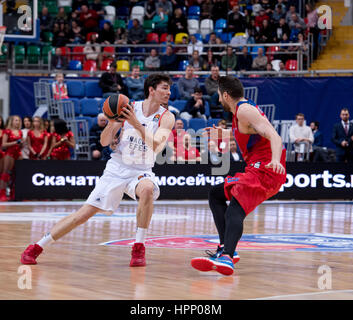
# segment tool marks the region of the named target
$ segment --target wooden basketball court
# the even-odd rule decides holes
[[[0,269],[0,299],[159,299],[222,299],[353,299],[352,263],[353,255],[353,202],[266,202],[247,217],[242,241],[239,245],[240,262],[236,266],[235,275],[227,277],[214,272],[204,273],[194,270],[189,263],[193,257],[204,255],[204,249],[215,247],[216,237],[206,237],[217,234],[207,202],[167,201],[156,202],[148,237],[161,237],[147,243],[147,266],[142,268],[129,268],[131,244],[135,235],[135,214],[136,206],[134,202],[124,201],[118,211],[113,216],[97,215],[89,221],[47,248],[38,259],[38,265],[21,267],[19,260],[21,253],[27,245],[40,239],[44,233],[49,231],[56,221],[79,208],[80,202],[38,202],[4,203],[0,205],[0,248],[1,252]],[[108,245],[101,244],[123,239],[132,239]],[[330,246],[325,247],[330,237]],[[292,242],[290,235],[296,237]],[[257,235],[264,235],[257,239]]]

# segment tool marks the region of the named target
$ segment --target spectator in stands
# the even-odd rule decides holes
[[[44,33],[47,32],[51,32],[53,23],[53,19],[50,14],[47,7],[44,6],[42,9],[41,13],[39,14],[40,26],[40,37],[41,41],[45,42],[45,38]]]
[[[164,8],[162,7],[158,7],[157,10],[157,15],[156,13],[152,20],[154,23],[154,28],[156,32],[160,34],[165,33],[168,31],[168,22],[169,18],[167,14],[164,12]]]
[[[287,34],[287,38],[289,36],[290,32],[289,26],[288,25],[285,21],[285,18],[280,18],[278,25],[275,26],[275,36],[274,41],[277,42],[281,41],[283,39],[283,35],[286,34]]]
[[[55,75],[55,79],[52,83],[52,88],[53,96],[55,100],[68,99],[68,92],[66,83],[64,81],[64,74],[62,73],[58,73]]]
[[[266,66],[266,71],[269,72],[273,72],[274,70],[271,63],[269,61]],[[265,77],[274,77],[275,75],[276,74],[272,74],[268,73],[269,74],[265,74]]]
[[[295,161],[305,161],[305,156],[312,152],[312,144],[314,141],[314,137],[312,131],[310,127],[304,124],[305,119],[303,113],[298,113],[296,116],[296,124],[290,127],[289,134],[290,138],[290,142],[294,144],[295,154]]]
[[[61,23],[56,23],[54,24],[53,37],[52,45],[56,47],[61,47],[66,46],[66,45],[68,42],[69,32],[68,25],[63,22],[59,22]]]
[[[316,162],[321,162],[319,161],[325,162],[329,162],[328,149],[323,147],[323,135],[321,131],[319,129],[319,123],[318,121],[314,121],[310,123],[310,127],[313,133],[314,139],[314,141],[312,145],[313,152],[311,155],[311,161]]]
[[[304,53],[308,50],[308,47],[304,39],[304,36],[302,32],[298,33],[297,38],[295,42],[301,43],[301,46],[293,46],[289,47],[289,51],[296,52],[296,51],[300,51]]]
[[[96,33],[92,33],[89,41],[87,41],[83,51],[86,55],[86,59],[95,61],[100,65],[102,61],[101,48],[100,46],[97,42],[97,35]]]
[[[160,64],[161,70],[166,71],[170,71],[177,70],[177,61],[178,63],[177,57],[174,53],[173,51],[173,47],[170,45],[169,44],[166,48],[166,52],[164,56],[163,54],[160,59],[161,60]]]
[[[269,20],[263,20],[263,25],[260,29],[259,33],[258,33],[256,41],[258,43],[273,43],[274,41],[273,37],[274,35],[272,27],[269,22]]]
[[[178,79],[177,85],[179,93],[181,99],[185,99],[187,100],[191,98],[195,88],[199,88],[200,87],[199,82],[198,80],[194,78],[194,69],[191,65],[187,66],[185,72],[185,76]]]
[[[263,55],[263,48],[261,47],[259,48],[258,49],[258,54],[256,58],[254,58],[252,65],[252,69],[255,70],[264,70],[266,69],[267,61],[268,61],[266,56]]]
[[[183,45],[181,46],[176,48],[177,58],[178,56],[178,61],[188,60],[189,59],[188,52],[188,37],[184,36],[182,38],[182,43],[179,45]]]
[[[279,23],[280,19],[284,18],[285,16],[285,11],[284,11],[282,6],[281,5],[277,5],[276,8],[271,17],[274,23]]]
[[[174,128],[171,132],[168,139],[167,145],[172,151],[175,156],[177,149],[178,144],[179,145],[182,145],[183,143],[183,138],[186,133],[185,129],[184,128],[184,122],[180,119],[176,119],[175,121]]]
[[[199,53],[200,55],[203,51],[203,45],[201,41],[197,39],[195,35],[191,35],[189,44],[187,48],[188,55],[192,55],[195,50],[197,50]]]
[[[214,2],[212,10],[212,16],[211,16],[214,22],[215,22],[219,19],[227,19],[228,7],[227,0],[214,0]]]
[[[42,117],[34,116],[31,128],[28,132],[27,138],[27,142],[30,153],[29,154],[29,158],[32,160],[43,160],[47,158],[47,154],[45,152],[48,146],[48,138],[49,134],[45,131],[44,124]]]
[[[239,6],[238,5],[234,5],[232,10],[230,14],[228,14],[229,20],[227,32],[237,33],[241,32],[245,32],[246,27],[244,19],[242,15],[239,10]]]
[[[173,161],[180,161],[185,162],[183,161],[191,162],[195,162],[195,161],[199,162],[201,159],[199,151],[197,148],[192,146],[191,139],[191,135],[187,133],[183,136],[183,143],[177,145],[176,152],[174,156],[172,158]]]
[[[100,30],[98,39],[101,44],[107,44],[105,45],[113,44],[115,41],[115,33],[113,27],[110,22],[105,22],[103,25],[103,29]]]
[[[187,102],[185,107],[185,111],[180,114],[181,118],[188,121],[189,120],[193,118],[201,118],[207,120],[207,118],[205,114],[206,110],[206,101],[204,97],[203,98],[203,93],[201,88],[196,88],[194,89],[194,93],[192,96]]]
[[[90,5],[90,9],[94,10],[95,12],[96,10],[97,15],[102,17],[105,13],[103,5],[101,2],[101,0],[94,0],[94,2]]]
[[[287,71],[283,62],[281,60],[279,63],[279,72],[283,71]],[[285,75],[279,75],[282,76],[287,76]]]
[[[313,57],[314,61],[317,58],[318,40],[320,30],[319,29],[317,25],[318,19],[318,17],[317,10],[315,10],[312,4],[308,3],[304,6],[306,7],[307,15],[307,27],[309,28],[309,32],[313,35]]]
[[[32,118],[29,116],[25,116],[23,119],[22,123],[22,127],[21,132],[22,130],[22,136],[23,142],[21,150],[23,160],[24,159],[29,159],[30,151],[29,146],[27,140],[28,133],[31,129],[32,125]]]
[[[206,19],[212,19],[212,15],[213,5],[212,0],[204,0],[201,5],[200,10],[200,16],[201,20]]]
[[[289,24],[290,20],[291,22],[292,16],[293,14],[297,14],[295,5],[290,5],[289,10],[287,11],[285,19],[287,24]]]
[[[220,65],[220,61],[217,59],[213,53],[213,51],[209,48],[207,52],[207,56],[203,63],[203,70],[210,71],[213,66],[218,66]]]
[[[242,49],[242,55],[238,56],[237,66],[237,70],[242,71],[250,71],[252,68],[252,58],[251,54],[248,53],[248,47],[244,46]]]
[[[156,49],[154,48],[152,48],[150,52],[150,54],[145,60],[145,68],[149,71],[156,71],[160,69],[160,64],[161,62]]]
[[[270,20],[269,16],[266,13],[264,9],[261,9],[259,15],[255,17],[255,26],[259,28],[261,28],[263,25],[263,20]]]
[[[233,48],[229,46],[226,49],[227,54],[222,57],[221,64],[223,70],[231,71],[235,70],[237,63],[237,57],[233,52]]]
[[[107,98],[109,96],[113,94],[118,94],[120,93],[127,94],[126,89],[121,76],[116,71],[116,62],[114,62],[110,64],[109,71],[102,74],[102,75],[99,81],[99,85],[102,89],[103,94],[103,98]]]
[[[146,34],[138,19],[133,19],[132,28],[128,31],[128,35],[127,40],[128,38],[128,43],[133,44],[140,44],[144,43],[146,38]]]
[[[306,25],[303,19],[298,16],[297,14],[293,14],[291,19],[288,25],[291,31],[291,34],[290,38],[291,40],[293,31],[294,29],[296,31],[295,36],[295,40],[296,38],[298,33],[306,29]]]
[[[158,0],[158,1],[156,5],[157,13],[159,8],[162,8],[164,13],[169,16],[171,16],[173,12],[173,7],[171,1],[167,0]]]
[[[6,128],[3,133],[2,142],[2,148],[6,149],[4,157],[3,168],[2,172],[0,176],[0,201],[7,201],[6,189],[11,179],[11,174],[13,170],[16,160],[23,160],[21,150],[23,142],[22,132],[21,129],[22,121],[20,117],[16,115],[8,117],[8,122]]]
[[[70,150],[75,148],[75,139],[73,133],[68,129],[66,121],[59,119],[54,119],[53,122],[54,128],[54,132],[52,135],[51,144],[49,152],[50,158],[52,160],[70,160],[71,155]]]
[[[239,151],[238,150],[236,142],[234,138],[231,138],[230,143],[229,141],[230,146],[229,149],[230,157],[230,161],[233,162],[237,162],[242,161],[242,157]]]
[[[128,90],[128,94],[129,98],[136,101],[139,100],[143,100],[144,98],[144,78],[140,76],[140,68],[137,64],[132,67],[132,71],[131,76],[126,78],[125,81],[126,86]]]
[[[68,38],[69,36],[69,42],[73,44],[81,44],[85,42],[85,38],[82,33],[82,29],[80,25],[78,24],[76,20],[72,20],[71,23],[71,27],[69,31]]]
[[[220,163],[222,154],[218,148],[215,141],[211,140],[208,143],[208,158],[213,165],[216,165]]]
[[[104,148],[101,144],[100,141],[100,136],[102,132],[106,126],[108,122],[107,119],[103,113],[99,113],[97,117],[97,123],[92,126],[89,133],[90,137],[90,144],[92,156],[93,161],[94,160],[100,160],[102,157],[102,152]]]
[[[264,9],[266,14],[269,16],[273,15],[272,4],[270,4],[269,0],[262,0],[261,3],[262,8]]]
[[[88,0],[73,0],[72,4],[71,8],[72,6],[72,11],[75,12],[79,13],[81,9],[82,4],[83,5],[86,5],[88,8]]]
[[[286,3],[285,5],[284,0],[277,0],[277,2],[276,6],[280,6],[281,7],[284,14],[286,14],[287,10]]]
[[[260,1],[261,0],[254,0],[254,2],[252,6],[252,12],[253,16],[257,17],[258,16],[260,15],[260,12],[262,8]]]
[[[333,129],[332,137],[332,141],[336,146],[336,157],[338,162],[353,162],[353,124],[348,121],[350,116],[348,108],[343,108],[340,113],[341,122],[335,123]]]
[[[91,9],[89,9],[87,5],[81,5],[81,8],[79,17],[80,21],[83,26],[83,31],[85,35],[86,35],[91,32],[97,32],[98,30],[98,24],[99,18],[97,12]]]
[[[148,0],[144,3],[145,15],[144,19],[147,20],[152,20],[152,19],[156,13],[156,2],[153,0]]]
[[[213,108],[216,108],[219,104],[218,85],[218,81],[220,76],[219,71],[219,67],[215,65],[214,64],[211,68],[211,75],[205,79],[205,86],[207,94],[210,97],[209,102],[210,100],[211,113]]]
[[[51,65],[53,69],[58,70],[65,70],[67,67],[67,57],[64,56],[63,57],[61,48],[56,48],[55,51],[55,55],[52,56]]]
[[[68,16],[66,12],[65,13],[65,8],[63,7],[59,7],[58,12],[55,18],[55,22],[60,23],[62,22],[66,24],[68,23]]]
[[[230,138],[229,134],[225,134],[223,133],[228,131],[222,131],[222,133],[220,136],[219,134],[217,130],[216,129],[217,134],[216,132],[217,135],[216,139],[213,139],[216,143],[218,150],[222,153],[227,153],[229,150],[229,138]],[[227,123],[225,119],[222,119],[218,121],[217,126],[225,130],[227,129]]]
[[[192,65],[196,71],[202,71],[203,66],[204,62],[202,57],[200,57],[199,52],[198,50],[194,50],[192,54],[192,57],[189,58],[189,65]]]
[[[127,34],[126,29],[122,28],[117,28],[116,32],[115,33],[115,44],[127,44],[128,40],[127,39]]]
[[[214,45],[214,47],[209,47],[208,51],[209,50],[212,50],[212,52],[217,52],[217,43],[216,41],[217,37],[216,33],[212,32],[211,34],[210,32],[208,44],[210,45]]]
[[[187,20],[181,8],[177,8],[174,10],[174,14],[169,21],[168,26],[168,33],[173,34],[174,38],[177,33],[188,33],[187,22]]]

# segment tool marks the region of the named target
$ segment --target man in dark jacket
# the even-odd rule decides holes
[[[133,44],[140,44],[144,43],[146,36],[146,34],[138,19],[133,19],[133,24],[132,28],[128,31],[128,43]]]
[[[160,62],[160,66],[161,70],[166,71],[173,71],[177,70],[178,67],[177,62],[178,62],[176,54],[173,51],[173,47],[170,45],[169,44],[166,48],[166,53],[165,55],[161,55]]]
[[[343,108],[340,114],[341,122],[334,124],[332,138],[333,143],[336,145],[336,156],[338,162],[353,162],[353,124],[349,122],[349,112],[347,108]]]
[[[252,58],[251,54],[248,53],[248,49],[245,45],[242,49],[242,55],[239,55],[238,57],[237,66],[237,70],[242,71],[250,71],[252,68]]]
[[[103,98],[107,98],[109,96],[113,94],[117,94],[121,93],[127,95],[127,92],[126,87],[121,76],[116,71],[116,62],[112,62],[110,66],[109,71],[102,74],[101,79],[100,77],[99,85],[102,89],[103,93]]]
[[[90,130],[90,144],[92,155],[92,159],[95,160],[100,160],[102,157],[102,153],[104,148],[100,143],[100,136],[105,127],[107,123],[107,119],[103,113],[99,113],[97,117],[97,123],[92,126]]]
[[[192,96],[187,102],[185,107],[185,111],[180,114],[181,119],[189,120],[192,118],[202,118],[206,120],[207,120],[207,118],[205,114],[206,110],[206,102],[205,98],[202,97],[203,93],[201,88],[196,88],[194,89],[194,93]]]

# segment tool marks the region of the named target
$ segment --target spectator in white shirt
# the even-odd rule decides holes
[[[298,113],[296,116],[296,124],[291,127],[289,131],[290,138],[290,142],[294,144],[295,151],[296,157],[296,161],[304,161],[305,156],[309,156],[309,152],[312,152],[312,144],[314,141],[314,137],[312,131],[310,127],[304,124],[305,119],[304,114]]]
[[[188,55],[192,55],[195,49],[196,50],[199,52],[200,55],[203,51],[203,45],[201,41],[197,40],[197,39],[194,34],[190,36],[190,41],[187,48]]]

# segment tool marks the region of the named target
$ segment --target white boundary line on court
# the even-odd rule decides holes
[[[49,205],[53,206],[68,205],[82,205],[86,202],[83,200],[81,201],[30,201],[16,202],[16,201],[0,203],[0,207],[3,206],[15,206],[38,205]],[[339,201],[335,200],[330,201],[326,200],[317,200],[311,201],[313,200],[308,201],[304,200],[297,201],[291,200],[272,200],[263,202],[263,204],[295,204],[299,203],[304,204],[353,204],[353,201],[347,200],[343,200]],[[165,205],[169,204],[182,205],[205,204],[208,204],[208,200],[158,200],[153,203],[156,205]],[[137,204],[136,200],[123,200],[119,203],[124,204]]]
[[[319,295],[333,293],[339,293],[352,292],[353,294],[353,290],[331,290],[327,291],[323,291],[315,292],[303,293],[284,295],[272,296],[259,298],[247,299],[250,300],[264,300],[277,299],[289,297],[295,297],[306,296]]]

